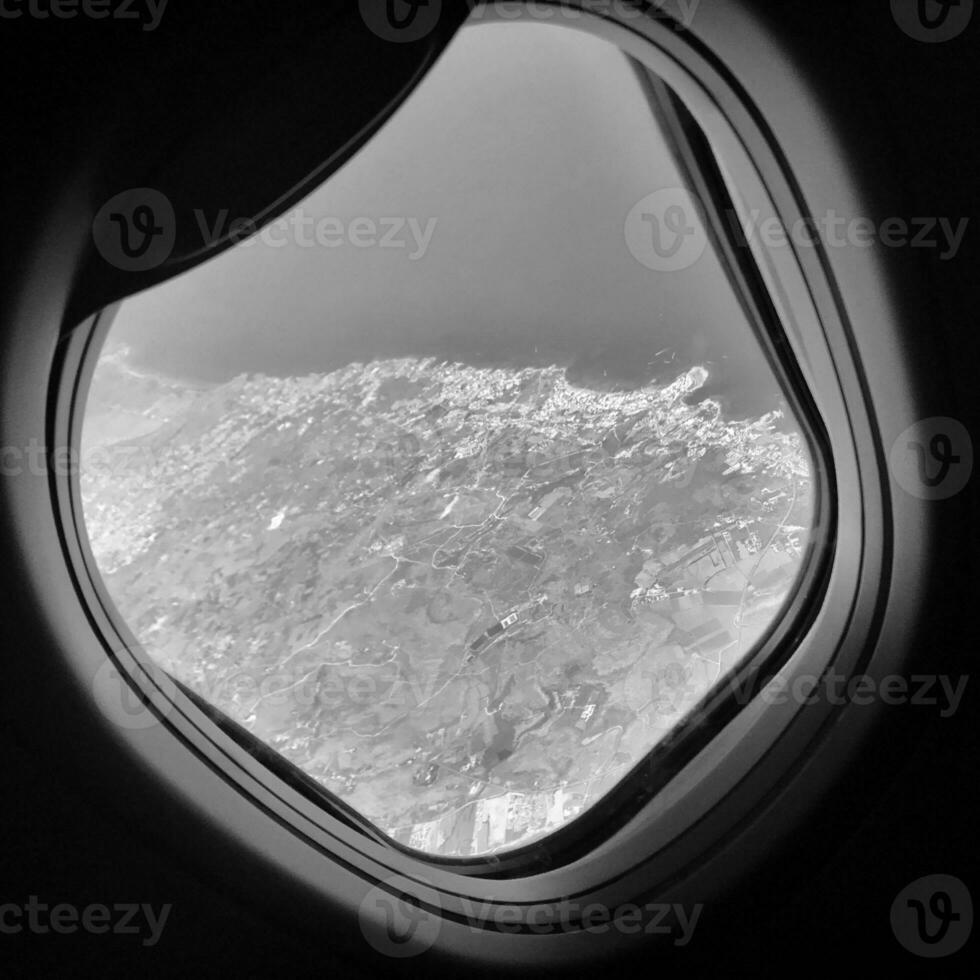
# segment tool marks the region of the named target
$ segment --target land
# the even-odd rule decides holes
[[[784,410],[732,422],[715,401],[694,398],[709,376],[703,367],[691,367],[671,382],[618,391],[576,386],[561,366],[473,366],[420,357],[377,360],[307,377],[244,376],[204,390],[129,377],[124,350],[99,363],[91,403],[110,421],[117,401],[141,421],[126,439],[117,425],[93,426],[81,475],[85,517],[94,553],[116,606],[152,659],[405,845],[445,855],[485,854],[537,839],[594,803],[651,752],[754,645],[778,615],[793,587],[807,549],[813,505],[807,446]]]

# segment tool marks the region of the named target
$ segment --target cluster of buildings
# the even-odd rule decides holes
[[[428,853],[446,853],[460,855],[487,854],[506,846],[511,847],[548,834],[580,813],[585,801],[582,794],[572,792],[566,787],[533,791],[511,791],[470,801],[455,809],[436,818],[397,829],[391,832],[393,839],[407,846]]]

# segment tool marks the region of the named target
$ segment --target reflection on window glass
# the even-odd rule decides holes
[[[450,856],[483,855],[531,842],[580,814],[619,781],[751,650],[779,614],[798,575],[813,518],[808,447],[695,213],[682,207],[683,181],[645,96],[621,52],[580,32],[515,24],[466,29],[405,106],[367,147],[290,215],[196,270],[123,303],[96,367],[84,424],[82,494],[91,547],[115,606],[153,660],[398,840],[415,849]],[[217,210],[197,216],[204,235],[223,218]]]

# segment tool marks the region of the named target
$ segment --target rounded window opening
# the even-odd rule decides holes
[[[586,811],[618,784],[740,665],[784,614],[815,535],[814,459],[801,421],[718,252],[676,151],[677,135],[626,56],[603,40],[539,23],[465,28],[405,105],[356,157],[289,214],[210,262],[122,304],[100,353],[85,409],[81,489],[90,548],[117,611],[153,661],[406,847],[442,857],[478,857],[538,841]],[[204,244],[238,217],[219,208],[196,215]]]

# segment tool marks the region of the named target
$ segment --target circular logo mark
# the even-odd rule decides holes
[[[414,896],[407,893],[399,886],[396,879],[387,879],[372,887],[360,903],[358,916],[361,933],[370,946],[383,955],[394,958],[408,958],[422,954],[432,947],[438,936],[441,921],[438,914],[423,906]]]
[[[891,0],[891,11],[896,24],[907,35],[917,41],[928,43],[940,43],[957,37],[965,30],[972,19],[974,0]]]
[[[156,268],[169,258],[176,240],[176,219],[172,205],[164,194],[152,188],[134,188],[116,195],[101,208],[94,219],[92,231],[95,246],[104,259],[110,264],[124,271],[139,272]]]
[[[945,417],[934,417],[916,423],[905,430],[893,444],[889,458],[890,468],[895,481],[909,494],[923,500],[941,500],[955,495],[965,487],[971,475],[973,458],[972,441],[966,428],[957,420]]]
[[[92,692],[97,705],[108,720],[122,729],[131,730],[144,730],[159,724],[161,711],[165,714],[173,705],[177,690],[174,680],[160,667],[149,663],[145,668],[153,683],[159,690],[161,697],[155,699],[157,711],[148,703],[147,698],[139,693],[131,682],[112,660],[106,659],[96,672],[92,681]]]
[[[639,263],[652,270],[662,272],[678,271],[690,267],[699,260],[707,244],[707,237],[702,220],[700,203],[694,195],[682,188],[665,188],[649,194],[636,203],[628,213],[623,227],[626,243],[632,255]]]
[[[423,39],[437,26],[441,11],[441,0],[358,0],[362,19],[370,31],[383,40],[398,43],[408,43]]]
[[[902,890],[893,903],[890,915],[892,928],[896,938],[903,947],[917,956],[935,958],[951,955],[963,947],[972,932],[973,910],[970,892],[961,880],[951,875],[935,874],[917,879]]]

